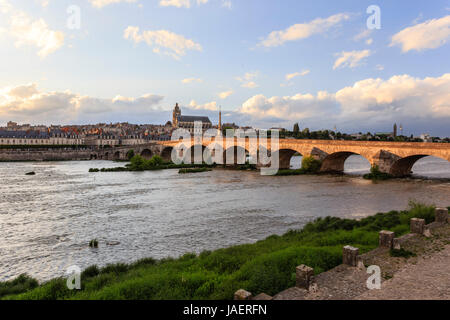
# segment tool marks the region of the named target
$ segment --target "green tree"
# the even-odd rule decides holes
[[[295,123],[293,128],[293,132],[295,136],[296,135],[298,134],[300,130],[299,128],[299,124],[297,123]]]
[[[311,156],[307,156],[302,158],[302,170],[303,170],[308,173],[316,173],[320,170],[322,162],[319,160],[318,160]]]
[[[135,153],[133,149],[132,149],[128,151],[127,154],[127,159],[130,160],[135,156]]]

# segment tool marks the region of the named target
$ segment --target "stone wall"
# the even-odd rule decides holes
[[[89,160],[97,157],[97,153],[89,150],[66,150],[51,149],[47,150],[0,150],[0,161],[57,161],[80,160]]]

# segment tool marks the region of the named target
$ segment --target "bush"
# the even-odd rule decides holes
[[[302,169],[307,173],[318,173],[320,170],[322,163],[321,161],[316,159],[311,156],[307,156],[302,158]]]
[[[131,160],[135,155],[135,153],[133,149],[132,149],[128,151],[126,155],[128,160]]]
[[[379,170],[379,166],[377,165],[373,165],[370,170],[370,173],[363,176],[364,179],[373,180],[387,180],[393,178],[393,176],[387,173],[384,173]]]

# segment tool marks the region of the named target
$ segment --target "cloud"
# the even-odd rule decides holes
[[[89,0],[93,7],[100,8],[113,4],[120,3],[135,3],[139,0]]]
[[[228,0],[222,0],[222,4],[221,6],[230,10],[232,9],[232,2]]]
[[[214,101],[200,105],[199,106],[195,100],[191,100],[190,104],[189,105],[190,108],[196,110],[203,110],[216,111],[218,110],[217,105],[218,104]]]
[[[182,82],[184,84],[190,84],[195,82],[198,83],[202,83],[203,81],[202,79],[198,78],[185,78],[187,79],[183,79]]]
[[[260,44],[265,47],[274,47],[279,46],[289,41],[295,41],[308,38],[309,37],[316,34],[321,34],[326,32],[334,27],[338,27],[342,22],[350,19],[350,14],[340,13],[329,17],[324,19],[322,18],[318,18],[307,23],[297,24],[293,25],[288,28],[284,30],[271,32],[267,37],[267,38],[261,41]]]
[[[232,95],[233,93],[233,91],[231,90],[229,91],[227,91],[219,93],[219,98],[224,99],[225,99]]]
[[[372,34],[373,30],[369,29],[365,29],[359,33],[355,36],[354,36],[353,40],[355,41],[359,41],[367,38]]]
[[[226,113],[226,120],[241,124],[268,128],[277,125],[289,126],[298,121],[304,126],[314,129],[333,128],[336,124],[343,132],[385,130],[392,127],[393,122],[401,122],[407,130],[427,132],[438,135],[448,135],[448,123],[450,123],[450,73],[437,77],[416,78],[409,75],[397,75],[387,79],[375,78],[364,79],[334,92],[320,91],[316,93],[300,93],[290,96],[279,96],[267,97],[261,94],[250,97],[237,109]],[[4,122],[11,120],[30,123],[86,123],[118,121],[136,121],[136,123],[165,123],[171,116],[171,108],[162,106],[163,96],[152,94],[147,94],[137,98],[118,95],[109,99],[91,97],[67,91],[51,91],[39,90],[36,84],[27,84],[19,86],[0,88],[0,120]],[[216,101],[200,104],[194,100],[183,108],[183,113],[215,116],[218,106]]]
[[[285,77],[287,82],[288,81],[289,81],[296,77],[300,76],[304,76],[310,73],[310,70],[304,70],[301,72],[297,72],[289,74],[288,73]]]
[[[248,88],[255,88],[259,86],[253,81],[253,80],[258,77],[258,72],[247,72],[244,76],[240,77],[236,77],[236,81],[237,80],[242,83],[241,87]]]
[[[257,88],[258,86],[255,82],[251,81],[248,82],[243,84],[242,83],[242,87],[247,88],[254,89],[252,88]]]
[[[191,1],[189,0],[160,0],[159,3],[160,6],[162,6],[166,7],[171,6],[179,8],[190,8],[191,6]],[[199,6],[208,3],[209,0],[197,0],[195,1]]]
[[[36,83],[12,87],[8,87],[0,89],[0,119],[5,121],[9,119],[14,119],[21,121],[30,122],[57,123],[75,121],[82,118],[91,118],[97,114],[99,119],[112,116],[117,113],[130,114],[148,114],[156,110],[155,108],[163,99],[161,95],[147,94],[137,98],[120,96],[119,95],[111,99],[96,98],[66,91],[61,92],[55,91],[39,91]]]
[[[339,56],[338,57],[334,64],[333,69],[334,70],[340,68],[346,68],[344,67],[354,68],[360,65],[361,65],[363,59],[367,58],[371,55],[371,51],[369,50],[362,50],[360,51],[354,51],[346,52],[344,51],[335,55]]]
[[[27,13],[15,9],[7,0],[0,0],[0,13],[7,15],[8,28],[4,28],[2,33],[5,33],[15,39],[15,47],[21,47],[27,45],[35,46],[39,49],[37,53],[39,57],[44,58],[61,48],[64,44],[64,34],[63,32],[51,30],[44,19],[32,19]]]
[[[274,124],[284,122],[289,123],[296,119],[320,128],[327,127],[331,128],[335,124],[365,130],[389,124],[389,126],[400,119],[406,123],[422,126],[429,126],[430,122],[440,124],[445,131],[445,124],[450,122],[450,74],[445,74],[440,77],[430,77],[422,79],[412,77],[408,75],[398,75],[386,80],[372,78],[359,81],[334,93],[320,91],[316,94],[299,94],[281,97],[277,96],[268,98],[263,95],[257,95],[247,100],[237,111],[248,116],[256,122]]]
[[[49,0],[36,0],[43,8],[47,7],[49,4]]]
[[[149,47],[153,47],[153,52],[160,54],[169,55],[175,59],[179,60],[181,56],[184,56],[188,50],[202,51],[202,46],[192,40],[188,39],[181,35],[165,30],[158,30],[154,31],[150,30],[139,32],[139,27],[133,26],[129,26],[124,32],[124,38],[132,41],[136,44],[145,41]]]
[[[390,46],[401,46],[403,54],[412,50],[421,51],[431,49],[435,49],[446,44],[450,37],[450,14],[440,19],[433,19],[404,29],[393,36]]]
[[[173,6],[179,8],[183,7],[188,8],[190,8],[190,0],[160,0],[159,5],[167,7],[168,6]]]

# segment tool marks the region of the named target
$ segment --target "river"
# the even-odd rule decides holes
[[[24,272],[41,280],[63,275],[68,266],[77,265],[82,269],[93,264],[103,265],[118,262],[129,262],[145,257],[163,258],[169,256],[175,257],[188,252],[197,252],[257,241],[273,234],[282,234],[291,229],[298,229],[317,217],[331,216],[358,218],[395,209],[405,209],[410,199],[444,207],[450,205],[450,182],[438,180],[394,180],[376,183],[362,179],[360,175],[368,170],[368,162],[357,156],[352,156],[346,163],[347,176],[303,176],[273,177],[261,176],[257,173],[216,169],[211,172],[179,175],[177,170],[145,172],[87,173],[90,167],[114,167],[122,164],[105,161],[61,162],[0,163],[0,174],[2,181],[0,189],[0,281],[8,280]],[[420,160],[413,169],[416,175],[450,179],[450,162],[430,157]],[[99,249],[90,249],[87,243],[94,238],[99,239]],[[297,168],[302,158],[293,158],[292,166]],[[24,175],[30,171],[36,171],[35,176]]]

